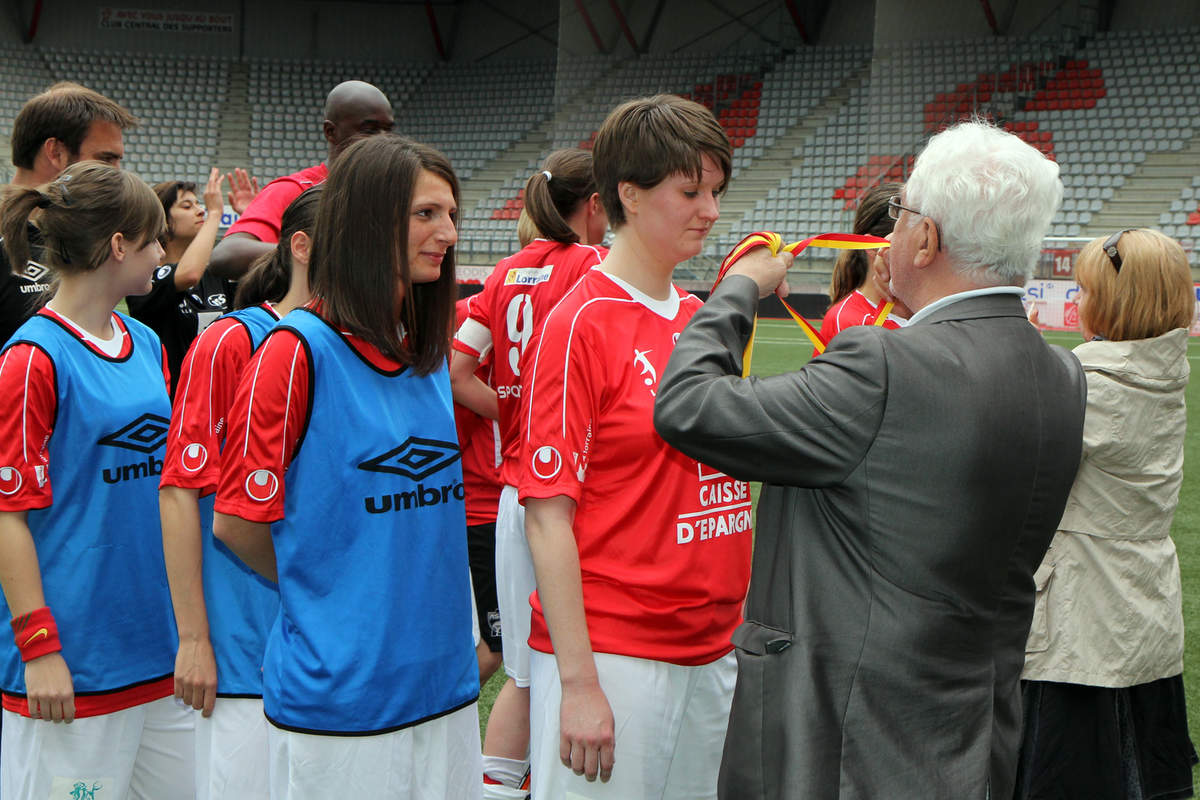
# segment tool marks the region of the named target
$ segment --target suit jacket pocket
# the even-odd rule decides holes
[[[1055,564],[1044,561],[1033,575],[1036,588],[1035,604],[1030,631],[1026,647],[1026,653],[1032,653],[1043,652],[1049,648],[1051,642],[1049,589],[1051,584]]]
[[[790,745],[785,722],[792,712],[784,700],[789,680],[787,659],[774,657],[792,646],[792,633],[747,620],[733,632],[732,641],[737,649],[738,674],[726,736],[717,796],[726,800],[761,800],[780,797],[780,779],[792,759],[787,750]]]
[[[780,653],[789,648],[793,641],[793,633],[752,621],[744,621],[733,633],[731,639],[733,645],[743,652],[760,656]]]

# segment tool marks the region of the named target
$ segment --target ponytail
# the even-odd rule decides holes
[[[517,225],[517,234],[520,247],[524,248],[539,236],[539,232],[528,212],[527,208],[522,208],[519,215]]]
[[[19,272],[29,260],[31,250],[28,233],[29,218],[35,209],[48,207],[51,202],[50,198],[40,190],[15,186],[11,187],[0,212],[0,235],[14,271]]]
[[[828,293],[832,303],[836,303],[859,288],[866,278],[868,266],[867,258],[862,250],[843,250],[839,256],[832,271],[830,287]]]
[[[888,213],[888,200],[900,191],[899,184],[887,183],[872,187],[861,199],[855,216],[853,234],[868,234],[882,237],[891,234],[894,224]],[[836,303],[862,286],[868,275],[870,260],[865,250],[843,250],[838,258],[832,273],[829,295],[832,302]]]
[[[311,234],[320,193],[321,185],[317,185],[301,193],[288,207],[283,214],[279,239],[274,249],[255,260],[244,277],[239,281],[233,307],[239,309],[257,305],[266,302],[276,303],[282,300],[290,288],[292,269],[291,240],[296,231]]]
[[[281,238],[275,249],[256,258],[244,276],[238,280],[233,309],[240,309],[258,305],[264,302],[278,303],[286,294],[290,283],[291,271],[290,252],[285,253],[285,246],[290,246],[290,237],[286,240]]]
[[[532,225],[542,237],[564,244],[579,242],[579,237],[566,221],[597,189],[593,175],[591,154],[581,149],[562,149],[553,152],[547,157],[542,170],[534,173],[527,181],[524,194],[524,209]],[[521,224],[519,220],[518,235],[521,239]]]
[[[154,192],[136,175],[99,162],[83,161],[71,165],[55,180],[36,189],[13,188],[0,208],[0,233],[12,264],[20,269],[31,256],[27,227],[34,209],[40,209],[37,226],[43,241],[47,265],[61,274],[78,273],[94,270],[107,260],[112,234],[121,233],[128,240],[146,242],[163,234],[166,228],[164,211]]]

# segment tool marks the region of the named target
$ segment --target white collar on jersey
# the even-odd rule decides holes
[[[56,311],[54,313],[58,319],[66,324],[82,339],[90,343],[107,356],[111,358],[117,357],[123,348],[125,334],[114,320],[111,324],[115,334],[108,339],[103,339],[88,332],[81,327],[74,321]]]
[[[651,311],[668,320],[674,320],[678,313],[680,304],[679,294],[672,283],[669,297],[663,301],[651,297],[624,280],[597,267],[599,271],[629,294],[632,299],[641,304]]]

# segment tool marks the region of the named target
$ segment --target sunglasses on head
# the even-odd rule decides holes
[[[1109,258],[1116,272],[1119,274],[1122,264],[1122,260],[1118,249],[1118,245],[1121,238],[1125,233],[1139,229],[1135,228],[1127,228],[1113,234],[1103,243],[1102,248],[1104,252]]]

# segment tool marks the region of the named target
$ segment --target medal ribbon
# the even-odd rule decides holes
[[[713,286],[714,290],[734,264],[745,254],[756,247],[766,246],[774,256],[785,250],[795,256],[809,246],[836,249],[868,250],[887,248],[890,243],[886,239],[871,235],[829,233],[816,235],[800,241],[785,245],[780,234],[772,232],[755,232],[742,239],[729,253],[722,262],[717,278]],[[817,353],[823,353],[829,342],[784,299],[780,298],[784,308],[812,343]],[[757,326],[756,314],[753,329],[744,354],[742,378],[749,374]],[[874,325],[879,326],[885,322],[892,309],[893,303],[884,300],[876,308]]]

